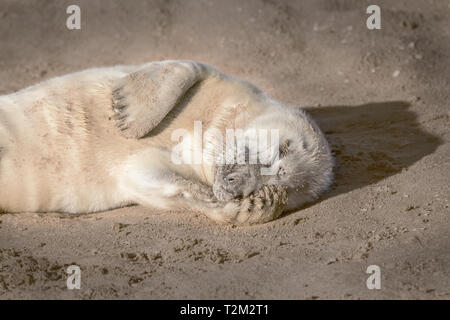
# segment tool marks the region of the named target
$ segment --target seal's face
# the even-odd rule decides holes
[[[253,192],[259,190],[262,186],[262,182],[260,172],[260,165],[256,164],[232,164],[219,166],[216,169],[215,181],[213,187],[213,193],[218,200],[224,202],[236,199],[244,198],[248,196]]]
[[[318,195],[327,189],[331,183],[332,169],[332,157],[327,143],[320,129],[301,111],[293,108],[288,113],[276,113],[256,119],[248,127],[276,130],[278,134],[278,143],[271,144],[266,148],[270,149],[276,147],[276,150],[257,150],[263,163],[253,164],[240,164],[217,166],[213,191],[217,199],[221,201],[227,201],[237,198],[245,197],[252,193],[256,192],[265,185],[278,185],[285,186],[288,194],[288,202],[285,210],[297,209],[305,203],[316,199]],[[266,159],[268,154],[270,159]]]

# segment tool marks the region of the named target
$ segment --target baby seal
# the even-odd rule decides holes
[[[135,66],[120,66],[87,70],[52,79],[9,95],[0,96],[0,209],[10,212],[44,212],[85,213],[107,210],[133,204],[163,209],[201,212],[216,221],[237,224],[253,224],[266,222],[276,218],[284,211],[298,209],[305,203],[316,199],[329,188],[332,178],[333,160],[326,139],[316,124],[300,109],[283,105],[249,83],[227,76],[210,66],[192,61],[174,61],[170,60]],[[206,162],[174,162],[173,155],[180,143],[181,135],[174,134],[183,131],[182,140],[195,140],[198,121],[205,131],[213,130],[225,136],[228,129],[257,130],[277,130],[279,141],[276,155],[263,164],[251,165],[228,165]],[[219,139],[209,140],[209,153],[221,153]],[[271,174],[261,174],[261,169],[270,169]]]

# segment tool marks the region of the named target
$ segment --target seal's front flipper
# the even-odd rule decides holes
[[[204,79],[214,70],[213,68],[196,62],[179,60],[181,61],[166,61],[150,63],[139,70],[119,79],[113,88],[112,100],[112,105],[115,112],[114,118],[118,127],[123,135],[129,138],[141,138],[147,134],[159,124],[171,110],[175,107],[182,96],[194,85],[198,82]]]

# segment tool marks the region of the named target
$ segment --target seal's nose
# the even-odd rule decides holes
[[[236,195],[225,188],[221,185],[217,184],[214,184],[213,187],[213,192],[216,198],[220,201],[227,202],[225,201],[230,201],[236,198]]]

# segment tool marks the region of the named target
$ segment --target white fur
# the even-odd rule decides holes
[[[206,126],[204,130],[213,127],[222,130],[227,127],[241,126],[274,127],[281,129],[284,135],[299,145],[301,140],[307,140],[310,149],[304,151],[305,168],[312,168],[317,177],[313,190],[302,198],[290,200],[292,208],[314,199],[328,187],[331,181],[332,160],[325,140],[319,129],[301,112],[292,110],[271,99],[248,83],[228,77],[205,65],[193,64],[196,68],[196,77],[203,77],[189,97],[171,97],[171,93],[181,94],[185,88],[171,89],[176,84],[162,85],[160,98],[184,104],[184,108],[172,119],[169,113],[163,120],[164,129],[148,137],[140,139],[131,139],[125,134],[121,134],[112,118],[115,114],[111,105],[113,89],[124,77],[147,66],[121,66],[88,70],[52,79],[12,94],[0,97],[0,208],[12,212],[32,211],[37,212],[54,211],[72,213],[82,213],[106,210],[132,204],[168,209],[183,209],[201,211],[215,220],[236,223],[256,223],[268,221],[280,214],[274,203],[269,204],[258,198],[225,204],[217,204],[210,197],[210,190],[214,180],[214,166],[202,165],[176,165],[170,161],[170,150],[176,143],[169,138],[174,129],[185,128],[191,133],[194,121],[201,120]],[[248,206],[261,200],[269,209],[252,215]],[[174,75],[190,85],[183,70],[176,69]],[[251,123],[238,117],[243,111],[250,115]],[[191,63],[184,63],[183,68],[189,71]],[[178,62],[161,62],[164,67]],[[142,109],[138,109],[134,115],[145,114]]]

